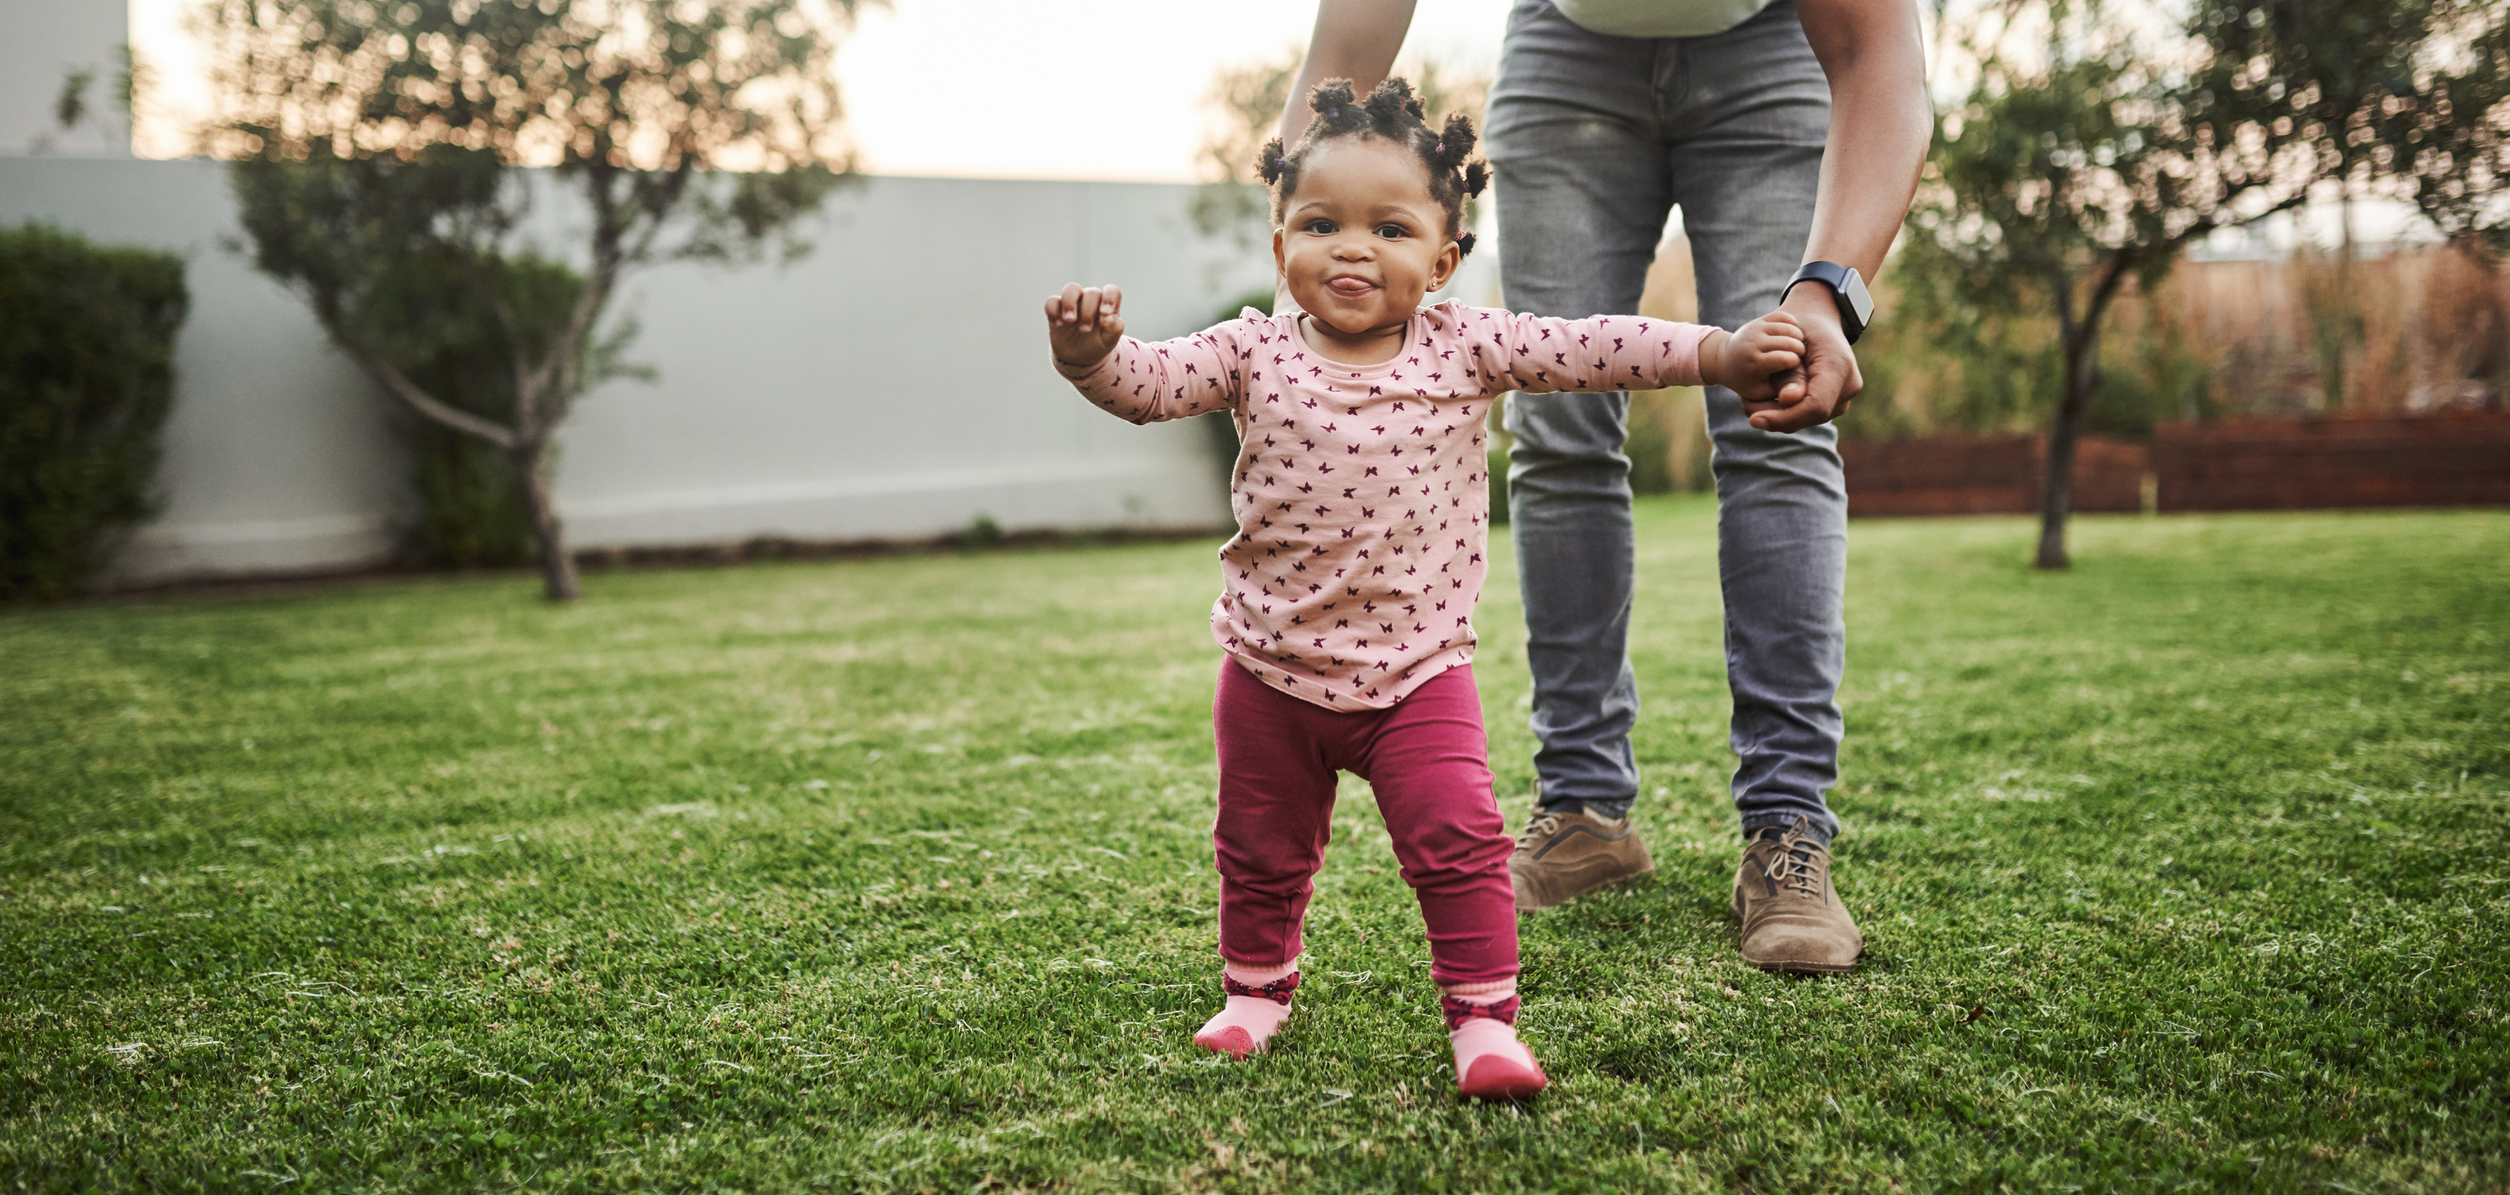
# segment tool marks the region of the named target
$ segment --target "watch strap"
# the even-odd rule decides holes
[[[1873,303],[1858,273],[1854,268],[1827,261],[1812,261],[1804,264],[1791,278],[1782,292],[1781,302],[1797,284],[1810,281],[1822,284],[1832,292],[1842,321],[1842,331],[1849,343],[1854,344],[1871,323]]]

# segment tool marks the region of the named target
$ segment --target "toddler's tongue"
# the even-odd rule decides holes
[[[1363,280],[1348,277],[1335,279],[1328,283],[1328,288],[1341,297],[1355,299],[1363,297],[1376,287]]]

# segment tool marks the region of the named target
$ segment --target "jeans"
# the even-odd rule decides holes
[[[1635,312],[1670,207],[1679,206],[1693,253],[1702,321],[1731,329],[1774,308],[1807,243],[1829,113],[1829,87],[1788,0],[1719,35],[1639,40],[1594,34],[1571,23],[1546,0],[1520,0],[1512,14],[1488,111],[1488,153],[1495,166],[1503,291],[1511,309],[1562,317]],[[1835,782],[1842,721],[1835,697],[1844,662],[1845,486],[1832,426],[1785,435],[1752,429],[1733,391],[1710,387],[1705,399],[1719,504],[1719,560],[1736,771],[1730,785],[1746,833],[1799,820],[1825,841],[1838,829],[1823,795]],[[1541,808],[1579,807],[1617,818],[1635,801],[1641,784],[1630,737],[1640,706],[1626,646],[1633,588],[1634,542],[1625,440],[1629,396],[1616,392],[1510,396],[1504,426],[1515,438],[1508,484],[1528,636]]]

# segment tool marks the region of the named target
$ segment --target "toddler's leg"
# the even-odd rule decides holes
[[[1459,667],[1434,678],[1399,705],[1367,744],[1364,773],[1375,791],[1407,883],[1414,888],[1426,923],[1432,958],[1432,978],[1439,985],[1451,1031],[1459,1088],[1470,1097],[1515,1099],[1538,1092],[1547,1082],[1537,1062],[1515,1036],[1515,981],[1519,968],[1516,914],[1507,861],[1513,847],[1493,796],[1478,696],[1469,668]]]
[[[1215,702],[1215,732],[1221,778],[1214,838],[1221,883],[1219,918],[1227,1005],[1195,1035],[1198,1046],[1240,1057],[1261,1051],[1289,1013],[1304,914],[1329,836],[1335,781],[1317,731],[1336,715],[1266,687],[1233,662],[1224,660]]]

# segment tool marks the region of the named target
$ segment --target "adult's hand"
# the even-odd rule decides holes
[[[1805,346],[1803,363],[1782,377],[1777,399],[1742,403],[1754,428],[1791,434],[1841,417],[1862,387],[1861,371],[1842,327],[1833,293],[1817,282],[1794,286],[1779,309],[1793,318],[1803,332]]]

